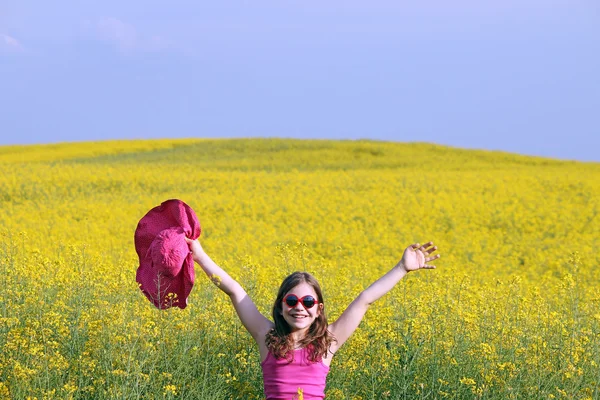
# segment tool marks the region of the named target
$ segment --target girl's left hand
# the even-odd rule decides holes
[[[418,242],[405,249],[401,260],[398,265],[407,272],[414,271],[420,269],[435,269],[435,266],[428,263],[440,257],[440,254],[430,257],[428,256],[432,253],[437,250],[437,246],[433,246],[433,242],[429,242],[421,246]]]

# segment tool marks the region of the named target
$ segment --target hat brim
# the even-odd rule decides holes
[[[153,264],[152,258],[149,251],[147,256],[142,259],[136,273],[136,281],[140,284],[140,288],[142,292],[154,306],[160,309],[166,309],[172,307],[177,307],[184,309],[188,304],[187,299],[192,290],[195,279],[194,263],[192,253],[185,258],[180,272],[174,276],[170,276],[157,272],[157,268]]]

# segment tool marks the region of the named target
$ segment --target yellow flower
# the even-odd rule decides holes
[[[0,382],[0,399],[2,399],[6,398],[6,399],[10,398],[10,392],[8,388],[4,382]]]
[[[298,388],[297,390],[297,394],[298,395],[294,396],[294,400],[302,400],[304,399],[303,394],[303,390],[302,388]]]
[[[442,254],[435,270],[407,274],[389,293],[373,304],[332,365],[344,386],[327,388],[331,400],[350,399],[362,388],[377,387],[381,398],[403,397],[393,383],[400,375],[413,393],[454,398],[462,393],[489,398],[535,398],[539,375],[555,374],[557,358],[571,363],[558,371],[562,387],[540,397],[593,397],[580,385],[597,380],[596,338],[600,301],[596,269],[600,256],[594,251],[600,195],[600,172],[597,163],[578,163],[501,153],[455,149],[431,144],[358,141],[244,140],[197,140],[127,141],[0,147],[0,330],[2,337],[0,395],[47,398],[67,395],[77,383],[63,380],[70,375],[83,378],[73,397],[127,398],[129,388],[142,383],[149,392],[167,395],[221,391],[224,398],[256,399],[261,386],[257,351],[229,299],[213,285],[222,286],[221,276],[205,277],[198,268],[187,308],[158,311],[146,300],[134,278],[138,262],[131,239],[137,222],[148,210],[168,198],[181,198],[194,208],[203,224],[203,240],[213,259],[242,285],[260,312],[269,317],[278,286],[288,273],[301,269],[315,274],[323,289],[328,320],[333,323],[364,289],[398,263],[404,245],[432,238]],[[190,368],[219,379],[190,381],[180,378]],[[171,293],[166,300],[178,304],[184,300]],[[453,378],[458,369],[467,375]]]
[[[470,386],[476,385],[476,383],[473,379],[464,377],[460,379],[460,382],[465,385]]]
[[[164,391],[163,393],[166,397],[166,395],[170,395],[174,396],[177,395],[177,388],[175,385],[169,384],[164,386],[163,387]]]
[[[219,275],[215,274],[212,274],[211,277],[211,279],[216,286],[220,286],[222,279]]]

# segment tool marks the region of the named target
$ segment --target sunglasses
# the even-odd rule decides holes
[[[283,301],[285,302],[287,306],[294,308],[298,303],[300,301],[304,308],[308,309],[312,308],[315,304],[318,304],[318,301],[311,295],[307,295],[301,298],[294,294],[289,294],[284,297]]]

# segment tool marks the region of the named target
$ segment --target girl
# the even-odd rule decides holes
[[[335,322],[328,324],[325,316],[323,298],[319,284],[313,276],[305,272],[296,272],[284,279],[278,292],[272,311],[273,322],[261,314],[239,283],[234,280],[205,253],[198,240],[186,239],[195,260],[221,290],[228,294],[242,323],[258,344],[260,355],[265,395],[268,400],[291,400],[299,397],[306,400],[324,399],[326,379],[333,356],[348,339],[358,326],[370,305],[392,289],[408,272],[420,269],[432,269],[436,266],[427,264],[441,255],[430,256],[437,248],[431,241],[424,245],[414,244],[405,249],[402,258],[395,267],[361,293],[347,308]]]

